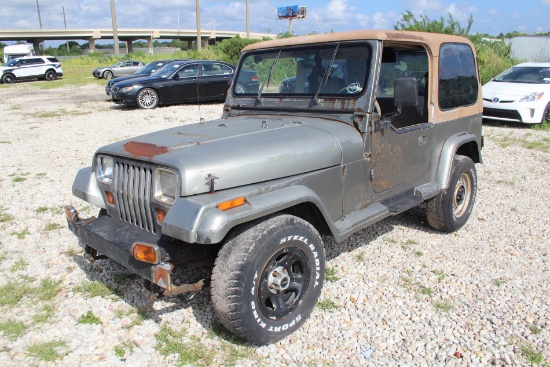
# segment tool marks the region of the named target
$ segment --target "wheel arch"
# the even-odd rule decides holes
[[[217,208],[217,204],[225,199],[205,204],[191,198],[178,198],[168,213],[163,224],[163,234],[180,239],[189,243],[215,244],[224,241],[229,234],[248,223],[276,213],[290,214],[300,218],[311,224],[320,234],[334,234],[334,228],[330,225],[331,219],[321,200],[314,191],[307,187],[295,185],[254,196],[247,197],[247,203],[241,207],[226,211],[222,211]],[[234,196],[241,196],[240,193]]]
[[[448,186],[453,163],[455,155],[461,155],[469,157],[475,163],[483,163],[480,146],[478,143],[478,139],[474,134],[468,133],[463,133],[454,135],[447,139],[442,148],[437,170],[436,181],[442,189],[446,189]]]
[[[2,75],[2,79],[3,81],[4,77],[9,75],[10,76],[15,80],[17,80],[16,75],[11,72],[9,72]]]

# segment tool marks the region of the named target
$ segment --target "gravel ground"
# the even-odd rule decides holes
[[[39,90],[34,82],[0,88],[0,273],[0,366],[152,366],[193,365],[294,366],[413,366],[550,365],[550,211],[548,207],[550,188],[550,132],[521,127],[485,126],[484,165],[478,165],[479,189],[475,209],[467,225],[455,234],[442,234],[429,228],[422,207],[364,229],[339,245],[326,237],[327,266],[335,272],[332,281],[326,281],[319,306],[301,329],[280,342],[264,347],[243,346],[217,324],[212,312],[208,287],[196,293],[149,302],[141,293],[141,281],[108,259],[90,264],[83,259],[75,236],[67,229],[61,206],[71,203],[88,215],[96,215],[96,210],[71,195],[72,181],[79,168],[90,165],[94,150],[106,143],[165,128],[199,121],[198,105],[171,106],[149,111],[118,107],[106,101],[102,88],[96,85]],[[221,116],[221,103],[200,106],[201,117],[209,119]]]

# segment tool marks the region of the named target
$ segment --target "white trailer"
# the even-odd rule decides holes
[[[4,53],[3,60],[4,64],[13,59],[25,56],[35,56],[33,44],[15,44],[11,45],[5,46],[3,51]]]

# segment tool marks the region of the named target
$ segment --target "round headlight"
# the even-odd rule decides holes
[[[98,156],[97,159],[96,176],[98,181],[104,184],[110,185],[112,183],[113,173],[113,169],[114,163],[113,158],[104,156]]]

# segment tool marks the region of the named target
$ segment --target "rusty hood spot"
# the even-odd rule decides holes
[[[154,144],[132,141],[124,144],[124,150],[128,153],[134,156],[146,157],[150,159],[158,155],[164,154],[168,151],[168,147],[164,146],[158,146]]]

